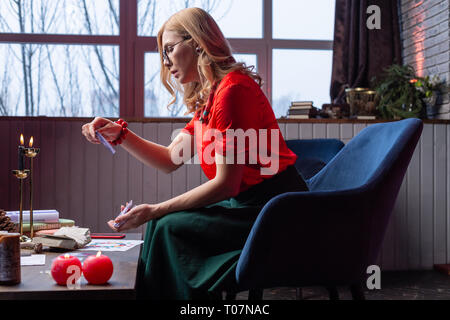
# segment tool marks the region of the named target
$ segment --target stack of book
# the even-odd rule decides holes
[[[60,219],[58,210],[33,210],[33,231],[49,230],[53,231],[62,227],[68,227],[76,225],[73,220],[65,219]],[[27,210],[23,210],[23,230],[27,235],[30,231],[30,212]],[[16,223],[16,229],[19,230],[20,216],[19,211],[9,211],[5,214],[10,217],[12,222]]]
[[[293,101],[288,109],[287,118],[296,119],[306,119],[313,118],[319,114],[319,110],[315,107],[313,106],[313,102],[311,101]]]

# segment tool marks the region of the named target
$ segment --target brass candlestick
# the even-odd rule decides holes
[[[12,172],[16,178],[20,180],[19,188],[20,198],[19,208],[20,216],[19,221],[20,231],[20,235],[21,241],[26,241],[24,240],[23,229],[23,180],[27,178],[30,171],[31,170],[24,169],[26,170],[12,170]]]
[[[32,239],[34,235],[33,220],[33,159],[36,157],[40,150],[39,148],[35,148],[29,147],[30,148],[25,148],[25,156],[29,158],[30,158],[30,238]]]

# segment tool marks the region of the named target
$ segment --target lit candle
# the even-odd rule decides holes
[[[109,257],[101,254],[101,251],[98,251],[97,255],[92,255],[86,258],[86,259],[83,263],[83,274],[86,280],[91,284],[97,285],[106,283],[111,277],[113,273],[113,263]]]
[[[20,141],[21,145],[18,146],[18,170],[24,170],[24,141],[23,134],[21,134],[20,137]]]
[[[33,140],[34,142],[33,137],[32,135],[29,141],[29,147],[32,148],[33,144]]]
[[[66,254],[64,255],[61,255],[54,259],[52,263],[51,270],[51,275],[58,285],[66,286],[68,278],[72,275],[73,272],[67,272],[67,269],[72,265],[78,266],[81,274],[82,266],[80,260],[76,257]]]

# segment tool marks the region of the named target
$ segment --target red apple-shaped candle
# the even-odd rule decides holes
[[[58,285],[67,285],[67,281],[69,277],[73,274],[75,270],[73,271],[67,269],[72,265],[77,266],[79,269],[81,275],[82,266],[80,260],[76,257],[66,254],[64,255],[61,255],[54,259],[52,263],[51,270],[51,275]]]
[[[83,269],[82,267],[83,274],[86,280],[91,284],[97,285],[106,283],[111,277],[113,273],[113,263],[109,257],[101,254],[101,250],[96,255],[92,255],[86,258],[86,259],[83,263]]]

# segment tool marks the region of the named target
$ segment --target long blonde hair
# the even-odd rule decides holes
[[[186,105],[188,110],[184,115],[194,112],[198,109],[202,108],[206,103],[212,86],[215,81],[219,81],[229,73],[233,71],[238,70],[249,76],[257,82],[259,86],[262,86],[262,79],[257,73],[253,71],[254,66],[247,67],[244,62],[236,62],[232,56],[232,49],[219,27],[211,15],[203,9],[197,8],[188,8],[180,11],[171,16],[163,25],[159,31],[157,37],[158,49],[160,54],[161,68],[160,76],[162,83],[169,92],[173,99],[169,102],[168,107],[176,102],[176,91],[183,92],[183,101]],[[198,58],[197,68],[200,78],[200,82],[193,82],[185,84],[180,87],[178,83],[172,79],[171,75],[168,68],[164,64],[162,52],[162,35],[165,30],[175,32],[188,41],[197,43],[201,49]]]

